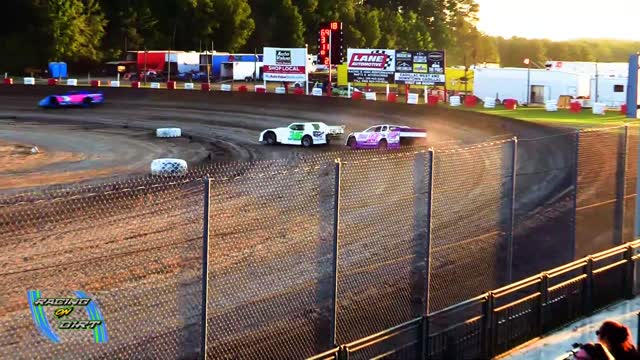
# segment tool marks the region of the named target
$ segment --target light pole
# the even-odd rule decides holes
[[[530,105],[531,101],[531,95],[530,76],[531,64],[531,60],[528,58],[527,57],[524,61],[525,65],[526,63],[528,67],[527,70],[527,86],[526,93],[527,105]]]

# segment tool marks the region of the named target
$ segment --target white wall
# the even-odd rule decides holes
[[[626,103],[626,95],[628,78],[624,77],[598,77],[598,102],[603,103],[610,107],[617,107]],[[591,81],[591,98],[593,102],[596,102],[596,82],[594,77]],[[614,92],[614,85],[622,85],[624,92]]]
[[[527,103],[527,77],[528,73],[526,68],[502,68],[498,69],[490,68],[476,68],[474,76],[474,95],[482,99],[486,97],[498,97],[500,100],[510,98],[517,99],[519,103]],[[544,100],[557,99],[560,95],[583,96],[589,96],[589,77],[575,74],[537,69],[531,69],[530,76],[530,86],[545,86]]]
[[[194,71],[199,71],[200,61],[200,54],[196,52],[187,52],[185,53],[179,53],[177,56],[177,60],[178,72],[182,73]],[[173,54],[172,57],[173,59]]]

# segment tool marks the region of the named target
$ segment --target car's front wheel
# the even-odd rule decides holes
[[[276,136],[273,132],[269,132],[264,135],[264,139],[267,145],[275,145],[276,143]]]
[[[83,99],[83,103],[84,107],[90,107],[92,105],[93,101],[91,97],[87,97]]]
[[[309,135],[305,135],[302,139],[302,146],[306,148],[310,147],[313,145],[313,141],[311,137]]]
[[[356,141],[355,137],[350,137],[347,142],[347,146],[351,148],[355,148],[356,146]]]

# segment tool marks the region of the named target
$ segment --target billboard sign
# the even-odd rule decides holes
[[[440,86],[445,86],[445,56],[444,51],[413,51],[397,50],[396,55],[395,74],[394,79],[397,84],[421,85]]]
[[[393,82],[393,75],[396,69],[396,51],[388,49],[347,49],[348,82],[387,83]]]
[[[277,48],[265,47],[263,61],[263,77],[265,81],[284,81],[288,82],[307,81],[307,76],[306,68],[307,62],[307,55],[306,48]]]

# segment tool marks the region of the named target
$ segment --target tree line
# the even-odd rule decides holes
[[[9,70],[21,70],[27,67],[41,67],[49,61],[96,64],[105,61],[122,59],[126,51],[149,49],[205,50],[213,48],[219,51],[248,52],[261,51],[262,46],[299,47],[308,45],[311,52],[316,52],[319,24],[326,21],[343,21],[346,47],[414,49],[447,49],[448,65],[466,65],[485,62],[497,62],[505,66],[522,66],[523,58],[531,58],[535,63],[543,64],[546,59],[571,60],[626,61],[629,54],[640,48],[640,43],[613,41],[580,40],[568,42],[552,42],[547,40],[507,39],[491,37],[481,33],[476,27],[478,6],[473,0],[163,0],[4,0],[3,4],[9,15],[0,24],[0,67]]]

